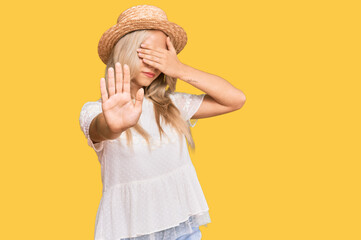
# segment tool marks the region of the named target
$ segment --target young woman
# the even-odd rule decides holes
[[[179,61],[177,54],[186,46],[187,38],[185,31],[178,25],[168,21],[165,12],[157,7],[149,5],[139,5],[130,8],[120,14],[116,24],[105,32],[100,39],[98,50],[100,58],[106,65],[105,77],[100,80],[101,99],[94,101],[86,102],[81,109],[79,121],[89,145],[96,151],[101,167],[103,193],[96,217],[95,230],[95,240],[153,239],[172,240],[201,239],[200,226],[211,222],[207,203],[188,152],[187,141],[194,150],[194,144],[190,129],[196,125],[189,120],[211,117],[240,109],[245,104],[245,94],[222,78],[193,68]],[[175,92],[177,78],[184,81],[206,93],[197,95],[179,92]]]

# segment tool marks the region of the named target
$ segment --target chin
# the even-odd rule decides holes
[[[145,82],[144,80],[143,82],[149,85],[159,76],[156,76],[152,78],[145,78]]]

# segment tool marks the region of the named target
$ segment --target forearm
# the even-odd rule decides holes
[[[246,98],[244,94],[241,90],[236,88],[227,81],[220,77],[194,68],[183,63],[181,70],[179,74],[179,79],[180,79],[190,84],[208,94],[216,101],[221,104],[227,106],[231,106],[241,101],[245,101]]]
[[[106,140],[111,140],[117,138],[121,135],[123,131],[119,133],[114,133],[110,131],[106,123],[103,113],[100,113],[95,117],[90,125],[89,129],[89,133],[90,137],[93,141],[94,142],[100,142]]]

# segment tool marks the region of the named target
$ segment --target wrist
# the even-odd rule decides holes
[[[98,115],[96,119],[96,125],[98,130],[99,128],[98,134],[103,138],[107,140],[111,140],[116,138],[119,137],[120,133],[116,133],[112,132],[107,123],[105,120],[104,114],[102,111],[102,113]]]
[[[118,128],[120,129],[115,132],[111,130],[105,120],[104,116],[103,116],[106,127],[107,135],[109,139],[113,139],[112,140],[117,138],[127,130],[127,128]]]
[[[187,71],[188,73],[188,68],[189,66],[185,64],[181,63],[180,68],[178,79],[182,80],[186,80],[188,74]]]

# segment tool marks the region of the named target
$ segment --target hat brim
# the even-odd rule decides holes
[[[168,36],[169,36],[176,50],[177,54],[181,52],[187,43],[187,35],[184,29],[178,25],[174,23],[169,21],[155,20],[143,20],[128,20],[126,23],[120,22],[113,26],[103,33],[99,41],[98,46],[98,54],[102,61],[106,64],[113,48],[120,38],[130,32],[137,30],[149,29],[160,30],[164,32]]]

